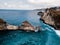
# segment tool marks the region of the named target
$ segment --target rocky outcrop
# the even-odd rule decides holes
[[[18,30],[18,26],[8,24],[7,26],[7,30]]]
[[[35,29],[28,21],[24,21],[24,23],[23,21],[20,27],[19,25],[19,29],[21,29],[29,31],[31,30],[32,31],[36,30]]]
[[[3,19],[0,19],[0,30],[2,30],[6,29],[7,24],[6,23]]]
[[[33,26],[27,21],[21,22],[23,23],[19,26],[11,25],[5,22],[4,20],[0,19],[0,30],[18,30],[31,31],[35,31],[36,32],[40,30],[40,27],[39,26],[35,27]]]
[[[40,20],[42,20],[44,23],[48,24],[56,29],[60,30],[60,8],[57,8],[55,7],[55,8],[48,8],[48,9],[47,8],[45,12],[43,12],[41,14],[43,14],[43,15],[41,15],[41,17]],[[44,13],[44,14],[43,13]]]
[[[31,25],[28,21],[24,21],[24,23],[23,21],[20,27],[19,25],[19,29],[21,29],[27,31],[35,31],[36,32],[40,30],[40,27],[39,26],[35,27]]]
[[[17,30],[18,28],[18,26],[11,25],[6,22],[2,19],[0,19],[0,30]]]

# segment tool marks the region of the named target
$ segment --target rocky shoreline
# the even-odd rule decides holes
[[[39,19],[41,20],[46,24],[50,25],[51,26],[57,30],[60,30],[60,7],[54,7],[50,8],[45,9],[45,11],[43,12],[38,12],[38,14],[41,18]]]

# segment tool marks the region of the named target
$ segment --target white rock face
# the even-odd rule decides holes
[[[18,26],[11,25],[7,25],[7,29],[12,30],[13,29],[14,30],[18,29]]]
[[[26,27],[23,29],[27,30],[28,30],[28,29],[33,31],[35,29],[30,27]]]
[[[44,15],[40,18],[45,21],[45,23],[52,25],[54,25],[54,21],[50,15],[48,14],[48,10],[47,12],[44,12]]]

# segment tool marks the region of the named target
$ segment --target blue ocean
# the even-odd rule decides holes
[[[21,25],[22,22],[26,20],[30,22],[33,26],[38,26],[39,25],[41,29],[40,32],[27,32],[19,30],[11,31],[6,30],[4,31],[0,31],[0,45],[60,45],[60,37],[56,34],[54,30],[56,29],[54,29],[50,26],[44,23],[42,22],[44,21],[39,20],[40,18],[40,16],[36,14],[40,11],[34,10],[2,10],[1,8],[0,13],[0,18],[1,18],[7,22],[9,24],[18,26]]]

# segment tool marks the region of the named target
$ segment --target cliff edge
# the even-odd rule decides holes
[[[40,20],[41,20],[45,23],[53,27],[58,30],[60,30],[60,7],[55,7],[51,8],[44,9],[46,10],[43,12],[38,12],[38,16],[39,14],[41,16]]]

